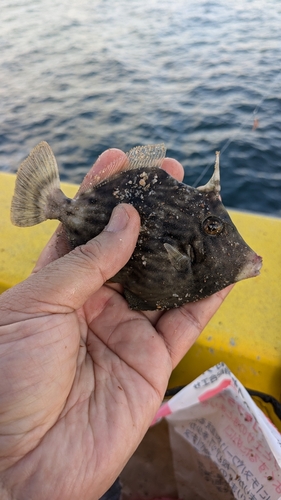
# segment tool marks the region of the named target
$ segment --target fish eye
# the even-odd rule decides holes
[[[213,216],[208,216],[203,222],[202,224],[204,232],[209,235],[215,236],[219,234],[223,231],[224,228],[224,224],[222,220],[217,217]]]

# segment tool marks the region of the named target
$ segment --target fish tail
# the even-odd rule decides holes
[[[50,213],[49,206],[54,205],[53,201],[58,197],[58,192],[64,197],[63,193],[60,190],[60,185],[59,174],[56,159],[49,145],[43,141],[38,144],[31,152],[21,165],[18,172],[15,186],[15,190],[11,206],[11,220],[14,225],[19,226],[32,226],[37,224],[50,218],[57,218],[57,213]]]

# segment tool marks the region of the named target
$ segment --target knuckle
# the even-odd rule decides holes
[[[201,322],[199,318],[194,314],[193,313],[188,306],[180,308],[180,313],[181,313],[183,317],[185,322],[191,327],[195,328],[196,331],[200,332],[202,331],[204,326]]]
[[[108,280],[107,274],[103,268],[104,260],[104,256],[102,246],[98,239],[92,241],[80,246],[75,248],[74,252],[79,258],[80,265],[83,265],[83,261],[86,269],[90,267],[96,271],[95,272],[99,273],[103,282]]]

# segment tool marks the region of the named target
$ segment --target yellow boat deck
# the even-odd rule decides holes
[[[281,402],[281,219],[260,215],[230,211],[232,219],[247,242],[263,259],[263,268],[259,277],[238,283],[225,302],[206,328],[198,340],[172,374],[170,386],[182,385],[190,382],[204,371],[219,362],[224,361],[241,382],[248,388],[270,394]],[[0,173],[0,200],[1,212],[0,229],[1,233],[0,254],[0,292],[25,279],[31,271],[40,252],[57,226],[57,222],[49,221],[31,228],[16,228],[10,222],[10,205],[14,187],[15,175]],[[63,184],[63,192],[72,197],[78,188],[74,185]]]

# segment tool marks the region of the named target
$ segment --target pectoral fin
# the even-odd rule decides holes
[[[164,246],[168,254],[168,257],[173,267],[178,271],[185,272],[189,270],[190,269],[191,261],[191,257],[186,254],[181,253],[177,248],[173,246],[168,243],[164,243]]]

